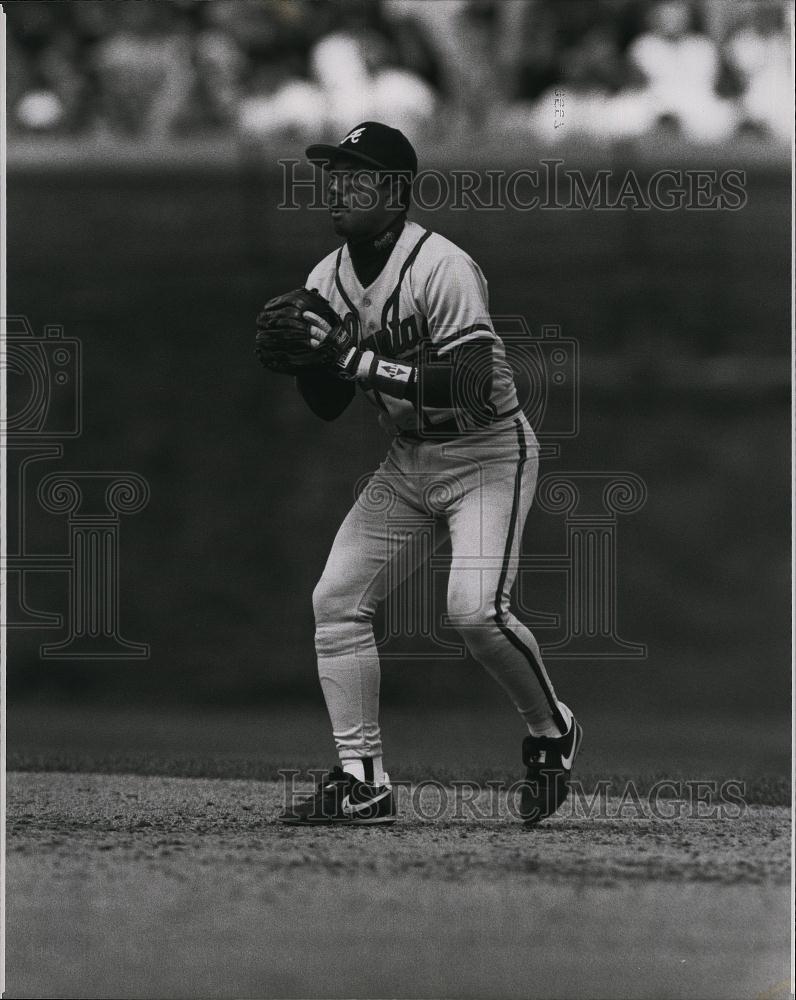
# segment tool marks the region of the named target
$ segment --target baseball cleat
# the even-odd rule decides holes
[[[343,771],[340,767],[335,767],[318,785],[313,793],[305,799],[286,808],[278,818],[280,822],[295,825],[313,825],[334,824],[359,826],[394,823],[396,819],[395,804],[392,788],[388,785],[381,786],[368,784]]]
[[[566,799],[569,792],[569,780],[574,760],[579,750],[582,739],[582,729],[573,716],[569,731],[564,735],[558,738],[526,736],[522,749],[523,763],[527,766],[525,780],[521,788],[519,813],[526,825],[533,825],[555,813]]]

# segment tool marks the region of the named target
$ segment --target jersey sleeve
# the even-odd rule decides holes
[[[475,263],[463,255],[451,255],[440,258],[433,267],[425,285],[425,313],[428,323],[430,340],[438,355],[442,355],[465,343],[480,339],[496,339],[489,315],[487,283],[482,273]]]
[[[322,282],[324,277],[322,263],[314,267],[307,277],[305,283],[305,287],[309,289],[316,288],[320,290],[319,286]]]

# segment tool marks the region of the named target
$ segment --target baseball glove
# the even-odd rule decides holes
[[[327,300],[317,290],[301,287],[271,299],[265,305],[257,318],[255,353],[263,367],[275,372],[295,375],[307,371],[328,368],[335,364],[343,351],[350,348],[349,338],[338,315]],[[319,347],[312,347],[310,340],[310,324],[303,317],[303,312],[313,312],[328,322],[332,331]]]

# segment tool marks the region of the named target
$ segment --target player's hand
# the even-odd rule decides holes
[[[310,341],[310,345],[313,349],[317,349],[328,337],[333,330],[330,323],[315,313],[310,311],[306,311],[302,313],[303,319],[307,322],[308,326]]]
[[[335,327],[325,318],[310,310],[302,312],[302,318],[307,325],[310,347],[317,350],[324,343],[331,351],[335,359],[335,369],[340,377],[345,379],[354,378],[361,353],[356,347],[354,338],[341,321]]]

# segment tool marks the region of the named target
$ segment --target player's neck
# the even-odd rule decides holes
[[[406,220],[406,213],[401,213],[376,233],[369,234],[356,240],[349,240],[347,244],[356,276],[362,286],[366,287],[376,279],[386,264],[403,230]]]
[[[396,216],[392,216],[385,225],[374,232],[347,240],[349,250],[358,254],[366,254],[379,253],[392,248],[403,230],[406,219],[406,213],[402,212]]]

